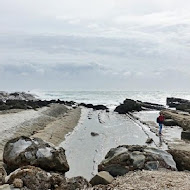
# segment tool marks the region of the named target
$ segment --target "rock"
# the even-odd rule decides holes
[[[60,186],[55,189],[56,190],[73,190],[88,189],[88,187],[91,187],[90,183],[84,178],[80,176],[76,177],[74,177],[70,179],[67,179],[67,181],[62,183]]]
[[[190,102],[188,103],[184,103],[176,106],[176,109],[179,110],[183,111],[188,112],[190,113]]]
[[[0,185],[0,190],[11,190],[11,188],[9,184],[3,184],[5,185]]]
[[[17,188],[22,188],[23,187],[23,183],[22,179],[16,178],[15,178],[13,182],[14,187]]]
[[[118,164],[112,164],[114,165],[110,165],[104,168],[104,170],[108,172],[114,177],[120,176],[124,175],[129,172],[129,167],[126,166],[124,167]]]
[[[108,172],[104,171],[100,172],[91,179],[90,182],[93,186],[96,185],[102,184],[105,185],[110,184],[114,179]]]
[[[181,139],[183,139],[190,140],[190,131],[189,130],[187,131],[182,131],[181,134]]]
[[[49,144],[38,138],[31,138],[22,136],[11,140],[7,142],[4,148],[3,157],[4,162],[7,166],[8,170],[12,171],[22,166],[31,165],[39,167],[47,171],[57,171],[65,173],[69,170],[69,167],[66,158],[65,154],[65,150],[62,148],[57,149],[52,145]]]
[[[98,136],[100,134],[93,132],[91,132],[91,136]]]
[[[151,144],[153,141],[153,139],[152,138],[148,138],[146,141],[147,144]]]
[[[19,180],[23,181],[23,185],[29,189],[33,190],[35,189],[42,190],[46,190],[51,189],[52,184],[51,183],[51,175],[43,170],[39,168],[32,166],[24,166],[26,167],[22,167],[16,170],[7,177],[7,183],[11,185],[12,184],[14,183],[15,179],[19,179]]]
[[[177,126],[177,122],[172,119],[165,119],[163,123],[165,126]]]
[[[125,172],[137,170],[148,169],[152,170],[154,168],[160,170],[158,169],[163,169],[176,170],[176,166],[174,161],[172,157],[168,152],[154,148],[145,146],[133,145],[125,145],[115,148],[111,149],[107,154],[105,158],[98,166],[98,171],[108,171],[111,175],[110,169],[111,167],[111,171],[117,171],[120,176],[121,173],[125,174]],[[151,166],[151,164],[157,162],[158,162],[158,167]],[[113,174],[114,178],[117,174],[116,172],[115,173],[113,172],[114,176]]]
[[[94,105],[93,108],[95,110],[107,110],[108,108],[106,106],[102,105]]]
[[[148,161],[145,165],[145,169],[150,170],[158,170],[159,168],[159,162],[157,161]]]
[[[182,150],[184,149],[172,148],[171,150],[171,147],[168,151],[173,157],[173,158],[176,163],[178,170],[182,171],[185,170],[189,170],[190,172],[190,151]]]
[[[140,105],[135,101],[130,99],[126,99],[123,103],[116,107],[114,111],[119,113],[120,114],[125,114],[129,112],[136,111],[141,111],[142,109]]]
[[[7,173],[4,167],[2,166],[0,166],[0,185],[4,183],[5,182],[5,178],[7,175]]]
[[[181,104],[190,103],[189,100],[182,99],[180,98],[168,97],[166,100],[166,104],[170,107],[172,108],[176,108],[177,106]]]
[[[88,108],[92,108],[94,110],[106,110],[107,112],[108,108],[106,106],[102,105],[96,105],[90,104],[80,103],[79,106],[82,106]]]
[[[144,102],[137,100],[137,102],[141,107],[153,110],[161,110],[165,109],[165,106],[163,105],[152,103],[148,102]]]
[[[190,114],[188,113],[186,113],[174,110],[163,110],[162,112],[164,116],[164,117],[169,118],[170,118],[175,121],[177,125],[183,128],[184,131],[189,130],[190,130]]]

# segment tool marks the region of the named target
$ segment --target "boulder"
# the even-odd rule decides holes
[[[171,118],[178,126],[182,127],[184,131],[189,130],[190,130],[190,114],[188,113],[183,112],[175,110],[162,110],[162,112],[165,118]]]
[[[176,109],[179,110],[183,111],[188,112],[190,113],[190,102],[188,103],[184,103],[176,106]]]
[[[51,189],[52,184],[51,175],[45,171],[39,168],[32,166],[25,166],[16,170],[7,177],[7,183],[11,185],[12,184],[14,184],[15,186],[15,180],[17,180],[17,183],[20,181],[20,184],[17,184],[18,185],[22,185],[27,188],[32,190],[36,189],[37,190],[46,190]]]
[[[181,149],[175,148],[171,148],[167,151],[173,156],[174,161],[175,160],[177,168],[181,171],[188,170],[190,171],[190,151],[188,151]]]
[[[178,125],[177,122],[172,119],[165,119],[163,123],[165,126],[177,126]]]
[[[181,139],[183,139],[190,140],[190,131],[189,130],[187,131],[182,131],[181,134]]]
[[[90,180],[90,184],[92,184],[92,186],[98,185],[101,184],[106,185],[111,183],[114,179],[108,172],[104,171],[100,172],[97,174]]]
[[[136,111],[141,111],[142,109],[140,105],[135,101],[130,99],[126,99],[123,103],[116,107],[114,111],[119,113],[120,114],[125,114],[129,112]]]
[[[62,148],[57,149],[52,145],[49,144],[41,139],[37,138],[31,138],[22,136],[11,140],[7,142],[4,148],[3,157],[4,162],[7,166],[8,170],[12,171],[22,166],[31,165],[39,167],[47,171],[58,171],[64,173],[68,171],[69,169],[65,154],[65,150]]]
[[[157,170],[162,169],[177,170],[176,167],[175,163],[172,157],[168,152],[154,148],[145,146],[133,145],[125,145],[115,148],[111,149],[107,154],[105,158],[98,166],[98,171],[108,171],[112,175],[115,177],[118,173],[118,175],[122,175],[128,172],[129,171],[140,170],[144,169],[149,170],[155,169]]]
[[[171,97],[167,97],[166,102],[167,105],[172,108],[176,108],[177,106],[181,104],[190,103],[190,101],[185,99]]]

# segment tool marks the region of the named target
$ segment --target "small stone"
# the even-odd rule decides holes
[[[23,186],[23,181],[21,179],[17,178],[15,178],[13,182],[14,187],[18,188],[22,188]]]
[[[91,136],[98,136],[100,134],[93,132],[91,132]]]
[[[147,144],[149,144],[153,142],[153,139],[152,138],[148,138],[146,141]]]

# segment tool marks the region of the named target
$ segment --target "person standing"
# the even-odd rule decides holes
[[[157,119],[157,121],[159,125],[159,135],[163,134],[162,133],[162,127],[164,120],[165,119],[163,114],[160,112],[160,115]]]

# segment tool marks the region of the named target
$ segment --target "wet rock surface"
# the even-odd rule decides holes
[[[29,165],[37,166],[47,171],[59,171],[64,173],[69,170],[69,167],[66,158],[65,154],[65,150],[62,148],[57,149],[52,145],[49,144],[38,138],[31,138],[22,136],[8,141],[4,148],[3,159],[4,163],[6,164],[9,171],[12,171],[22,166]]]
[[[112,166],[111,175],[115,176],[123,174],[128,172],[129,171],[140,170],[144,169],[147,170],[158,170],[162,169],[177,170],[176,165],[171,155],[165,151],[145,146],[133,145],[125,145],[115,148],[111,149],[107,154],[105,158],[98,166],[98,171],[110,171],[110,166],[111,168]]]

